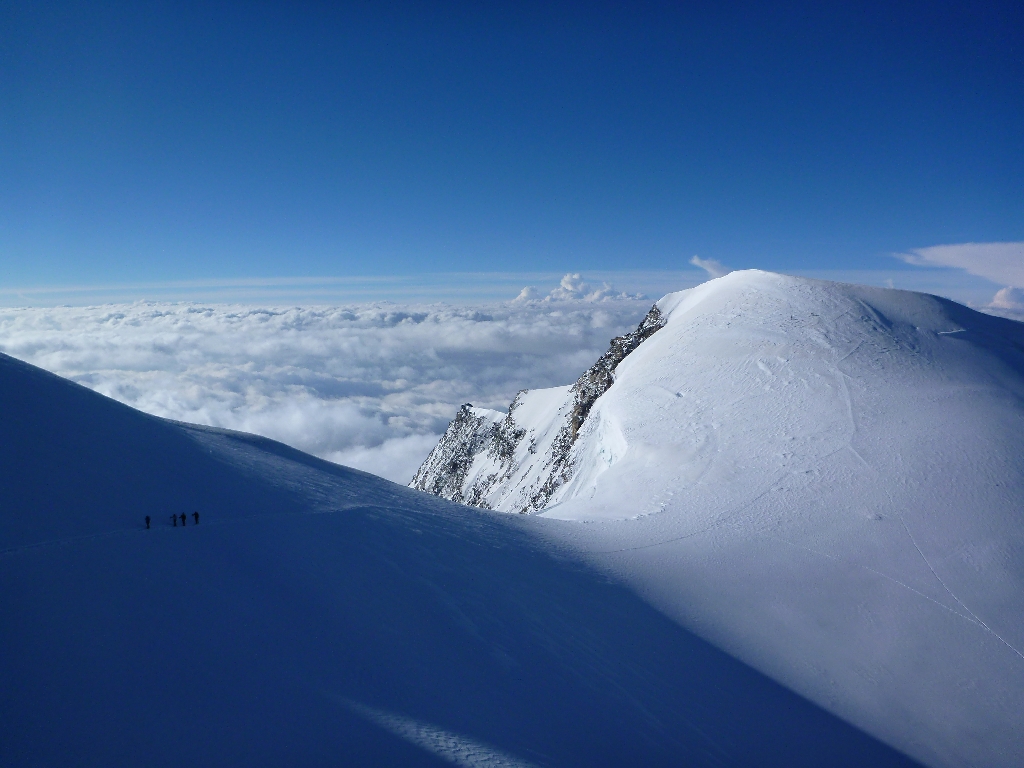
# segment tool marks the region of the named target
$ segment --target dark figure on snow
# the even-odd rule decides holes
[[[177,515],[172,513],[171,517],[174,527],[177,527]]]
[[[193,513],[194,520],[196,525],[198,525],[199,519],[199,514],[196,510]]]
[[[150,530],[150,527],[151,519],[149,515],[146,515],[145,518],[146,528]]]
[[[180,516],[183,528],[186,524],[187,517],[183,512]]]

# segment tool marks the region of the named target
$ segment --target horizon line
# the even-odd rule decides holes
[[[680,269],[571,270],[510,272],[428,272],[385,275],[233,277],[115,283],[0,286],[0,305],[9,308],[37,306],[86,306],[153,302],[176,303],[241,303],[276,301],[284,303],[358,301],[441,303],[447,300],[491,302],[512,300],[523,287],[557,286],[565,275],[579,275],[584,282],[612,284],[615,290],[654,295],[692,287],[710,279],[707,271],[689,265]],[[906,289],[947,295],[961,302],[967,294],[978,300],[997,283],[950,267],[896,263],[888,269],[844,269],[764,270],[799,276],[884,286],[898,278]]]

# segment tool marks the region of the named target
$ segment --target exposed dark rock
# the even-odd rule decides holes
[[[573,470],[571,459],[571,450],[579,431],[597,399],[609,389],[614,381],[614,372],[619,363],[648,338],[665,325],[666,320],[655,303],[635,331],[612,339],[608,350],[574,384],[571,389],[574,400],[572,410],[566,423],[561,428],[552,445],[550,471],[545,482],[530,496],[529,507],[533,510],[542,509],[556,490],[571,478]]]
[[[467,474],[476,455],[489,447],[492,441],[492,434],[496,425],[485,417],[474,415],[471,404],[463,404],[439,442],[417,472],[409,486],[458,502],[472,504],[476,506],[485,506],[479,496],[472,500],[465,498],[463,488]]]
[[[644,341],[665,325],[665,321],[658,307],[654,305],[635,331],[612,339],[609,348],[590,369],[577,380],[571,389],[576,398],[568,427],[571,432],[570,446],[575,440],[576,434],[584,422],[597,398],[610,388],[614,380],[614,372],[619,363]]]
[[[509,410],[505,418],[493,427],[491,443],[488,451],[489,455],[498,465],[499,471],[493,475],[488,477],[488,488],[496,482],[507,480],[517,468],[514,459],[516,449],[526,434],[526,430],[518,426],[514,418],[514,413],[520,402],[520,398],[524,391],[520,391],[510,405]]]

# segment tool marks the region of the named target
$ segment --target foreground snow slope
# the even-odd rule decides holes
[[[1021,765],[1024,754],[1024,324],[980,314],[934,296],[741,271],[658,301],[664,325],[617,365],[613,384],[595,402],[574,440],[543,517],[587,522],[581,526],[551,525],[551,535],[589,552],[592,563],[625,579],[669,617],[859,726],[931,765]],[[553,465],[550,453],[525,451],[527,440],[567,429],[573,391],[565,388],[520,394],[519,401],[558,399],[539,422],[510,411],[508,433],[522,434],[514,473],[487,488],[495,508],[518,512],[517,482]],[[477,453],[467,477],[487,476],[487,451]]]
[[[634,595],[537,536],[536,528],[572,524],[479,512],[324,462],[264,439],[171,423],[143,414],[0,354],[0,765],[66,765],[488,765],[909,765],[909,760],[694,637]],[[170,527],[169,515],[200,511],[200,525]]]

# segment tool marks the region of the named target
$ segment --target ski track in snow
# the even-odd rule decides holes
[[[896,515],[911,542],[930,572],[948,595],[972,618],[962,617],[976,624],[992,635],[1024,661],[1024,656],[1021,652],[996,632],[975,613],[961,600],[956,596],[937,572],[917,542],[906,522],[905,518],[896,505],[892,501],[890,495],[890,508]],[[889,490],[885,489],[886,494],[889,495]]]
[[[963,618],[979,626],[992,635],[1024,661],[1024,655],[997,633],[965,604],[950,588],[937,572],[913,535],[902,512],[894,501],[888,488],[883,485],[881,486],[889,499],[889,509],[895,513],[902,527],[917,553],[939,585],[970,617],[954,612]],[[863,342],[861,339],[854,348],[837,362],[836,372],[847,409],[851,433],[847,440],[847,446],[863,465],[877,480],[881,479],[877,470],[868,463],[854,447],[852,442],[857,433],[857,423],[854,412],[853,400],[846,382],[851,376],[838,368],[838,362],[845,360],[860,348]],[[938,604],[942,604],[912,588],[895,578],[887,576],[885,577]],[[860,565],[867,570],[884,575],[872,568]]]
[[[895,513],[912,544],[931,573],[944,590],[968,615],[963,614],[925,594],[894,577],[860,563],[853,563],[859,568],[882,577],[939,606],[966,621],[979,627],[993,636],[1024,661],[1024,655],[1008,642],[965,605],[949,588],[936,572],[910,532],[903,517],[894,505],[890,507]],[[697,537],[710,532],[728,522],[733,522],[759,500],[776,488],[778,482],[790,473],[785,473],[773,481],[769,487],[734,512],[722,516],[706,527],[683,535],[637,546],[608,550],[590,550],[593,555],[609,555],[646,550]],[[761,534],[761,539],[779,542],[844,564],[850,563],[832,555],[782,539]],[[870,467],[851,446],[843,446],[850,448],[857,457],[870,469]],[[826,459],[843,449],[839,449],[821,458]],[[794,476],[801,472],[793,472]]]
[[[344,705],[367,720],[424,750],[460,768],[536,768],[536,764],[503,753],[492,747],[470,738],[409,717],[391,713],[346,699],[337,699]]]
[[[943,603],[925,594],[894,577],[865,565],[854,563],[855,566],[892,582],[908,590],[918,596],[932,603],[989,633],[1024,661],[1024,656],[973,613],[947,589],[950,595],[969,615],[965,615]],[[849,562],[830,554],[779,538],[770,536],[762,536],[766,540],[774,541],[834,561],[849,565]],[[941,584],[942,580],[936,574],[936,578]]]

